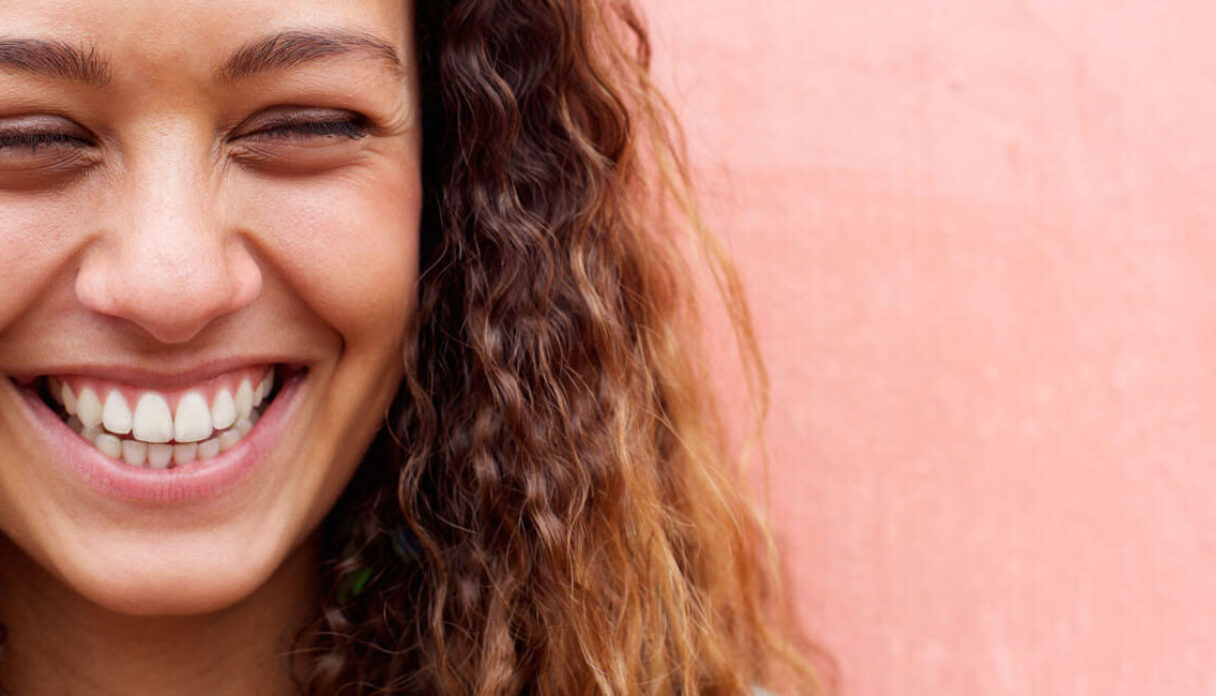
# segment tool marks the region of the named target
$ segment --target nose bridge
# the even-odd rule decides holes
[[[118,248],[125,265],[137,265],[147,282],[132,288],[137,292],[143,290],[174,293],[190,292],[192,285],[205,285],[208,278],[221,272],[223,237],[220,204],[207,167],[185,147],[171,141],[130,163],[123,195],[124,223],[118,233]]]
[[[110,217],[112,228],[102,232],[112,253],[100,255],[91,266],[86,262],[77,284],[79,299],[97,311],[129,320],[163,342],[188,341],[214,318],[241,308],[255,297],[261,286],[257,266],[234,237],[225,216],[219,183],[206,146],[184,129],[163,128],[127,153],[118,184],[117,215]]]

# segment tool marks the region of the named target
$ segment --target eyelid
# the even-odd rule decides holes
[[[342,135],[359,138],[372,130],[371,121],[362,114],[344,109],[305,107],[279,107],[261,113],[243,123],[235,129],[230,138],[234,140],[258,136],[275,137]]]
[[[35,152],[39,147],[65,147],[78,148],[89,147],[91,143],[67,134],[51,132],[53,133],[18,133],[8,134],[0,133],[0,148],[28,147]]]
[[[48,115],[37,115],[4,119],[0,119],[0,138],[43,136],[56,137],[75,140],[88,144],[92,144],[94,140],[93,135],[73,121],[64,117]]]
[[[35,115],[0,119],[0,169],[8,187],[20,179],[28,184],[36,181],[45,182],[47,177],[57,177],[68,174],[83,172],[99,162],[97,140],[92,133],[71,119],[55,115],[39,114]]]

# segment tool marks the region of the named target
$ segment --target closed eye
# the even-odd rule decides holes
[[[356,115],[343,119],[338,119],[286,121],[267,124],[242,137],[250,138],[285,139],[301,139],[339,137],[353,139],[365,137],[371,131],[371,125],[365,117]]]
[[[32,152],[37,152],[39,147],[51,147],[64,146],[76,148],[89,147],[92,143],[71,134],[56,132],[42,133],[36,132],[24,133],[0,134],[0,150],[7,149],[27,149]]]
[[[63,183],[90,169],[99,162],[99,150],[92,134],[69,119],[49,114],[0,120],[0,189],[43,188]]]
[[[233,131],[229,138],[234,158],[247,166],[267,174],[300,175],[325,172],[356,162],[365,150],[354,144],[361,139],[380,132],[373,121],[363,114],[344,109],[285,106],[262,112]]]

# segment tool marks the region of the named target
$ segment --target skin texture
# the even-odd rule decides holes
[[[9,632],[0,679],[13,693],[286,693],[276,654],[315,603],[315,551],[311,533],[349,479],[400,379],[403,330],[413,305],[420,198],[419,151],[408,15],[402,2],[87,0],[66,2],[12,0],[0,4],[3,38],[34,38],[93,48],[111,65],[108,84],[98,87],[0,68],[0,132],[65,132],[88,146],[0,147],[0,372],[9,377],[69,372],[80,367],[121,366],[169,377],[224,361],[287,362],[309,369],[286,432],[249,479],[221,497],[188,504],[137,504],[100,495],[56,461],[56,450],[32,429],[14,381],[0,380],[0,615]],[[215,73],[241,46],[279,31],[301,30],[361,32],[391,46],[405,63],[396,68],[375,52],[350,51],[239,78],[217,79]],[[286,114],[300,122],[349,118],[349,111],[366,117],[366,135],[266,134],[268,114]]]

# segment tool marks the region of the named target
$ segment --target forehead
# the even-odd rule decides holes
[[[117,80],[149,78],[170,70],[183,78],[189,73],[213,74],[230,64],[234,54],[261,38],[283,32],[325,34],[365,38],[392,46],[403,60],[409,56],[410,33],[408,3],[402,0],[121,0],[1,0],[0,5],[0,39],[33,39],[57,42],[86,51],[91,51],[109,63]]]

